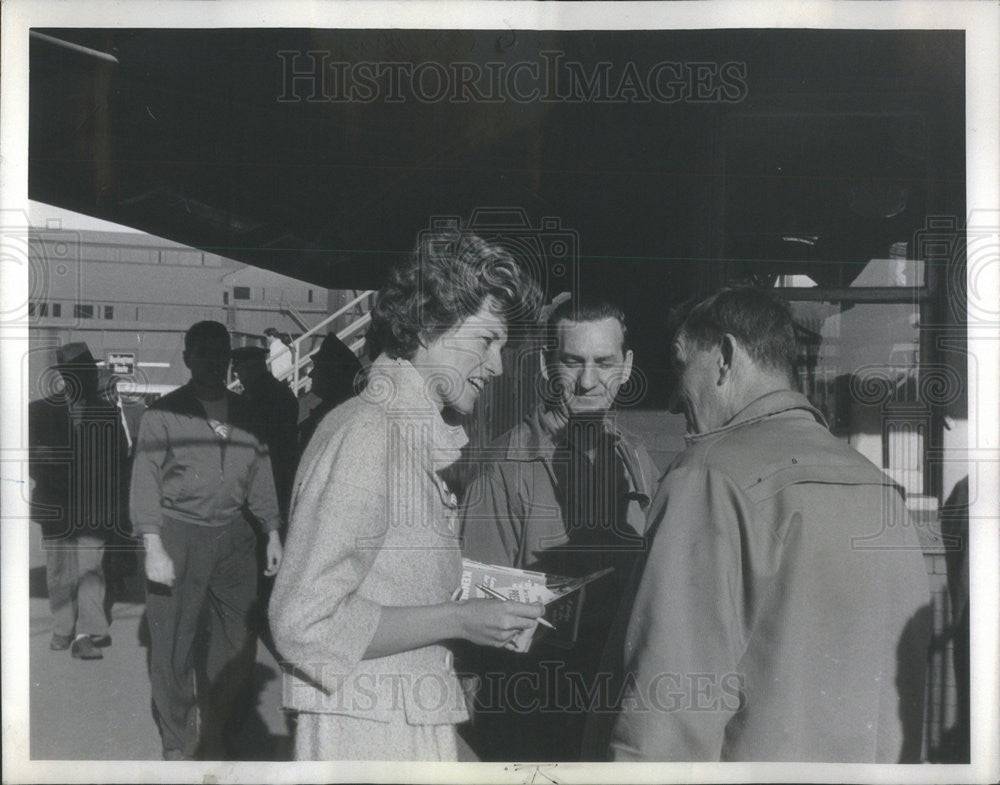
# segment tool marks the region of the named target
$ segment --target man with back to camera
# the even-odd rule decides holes
[[[613,304],[601,300],[563,301],[552,310],[546,322],[546,345],[540,357],[544,389],[542,403],[517,426],[499,438],[491,448],[498,457],[485,463],[465,496],[463,554],[475,560],[576,577],[612,566],[615,572],[588,586],[576,644],[569,650],[538,641],[530,654],[517,658],[492,652],[479,665],[479,707],[471,730],[478,753],[486,759],[578,759],[588,694],[593,688],[608,629],[616,613],[624,581],[643,546],[645,515],[658,472],[643,445],[615,425],[612,407],[622,385],[630,378],[633,356],[628,346],[624,313]],[[491,675],[504,674],[511,683],[490,684]],[[515,675],[530,672],[530,680]]]
[[[135,530],[142,534],[146,550],[147,612],[151,640],[150,665],[152,696],[162,737],[165,760],[221,757],[223,733],[233,702],[248,677],[253,661],[253,637],[248,630],[248,615],[257,597],[256,535],[243,511],[248,510],[268,534],[266,576],[276,573],[283,553],[278,533],[280,520],[268,452],[248,403],[225,388],[230,356],[230,335],[223,324],[205,320],[192,326],[185,335],[183,359],[192,374],[189,383],[153,403],[143,416],[138,435],[132,475],[130,506]],[[194,659],[203,660],[208,681],[207,690],[196,689]],[[208,643],[197,633],[203,612],[209,620]],[[199,700],[207,705],[203,722],[198,707]]]
[[[676,458],[661,483],[649,512],[648,551],[637,571],[631,614],[610,636],[604,666],[614,675],[607,704],[593,712],[587,740],[618,761],[749,761],[913,762],[919,759],[924,675],[928,638],[928,584],[921,551],[898,487],[881,471],[829,432],[820,413],[794,388],[795,336],[789,307],[763,291],[727,288],[694,306],[670,347],[678,379],[675,402],[688,421],[688,448]]]

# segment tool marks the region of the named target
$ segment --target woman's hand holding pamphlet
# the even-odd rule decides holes
[[[498,597],[524,603],[540,603],[546,606],[546,614],[540,622],[549,629],[544,633],[550,643],[570,649],[575,643],[584,601],[584,585],[612,572],[614,568],[606,568],[580,578],[571,578],[500,565],[487,564],[464,557],[459,600]],[[514,640],[511,646],[515,651],[526,652],[531,647],[537,627],[525,629]]]

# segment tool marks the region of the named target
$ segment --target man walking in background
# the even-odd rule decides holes
[[[192,375],[189,383],[153,403],[141,420],[133,469],[130,503],[135,530],[143,535],[148,580],[147,613],[151,639],[151,676],[153,701],[161,731],[164,759],[221,758],[224,732],[234,701],[246,681],[254,660],[254,641],[247,618],[257,598],[256,534],[244,512],[249,512],[268,534],[266,575],[274,575],[281,561],[282,548],[278,533],[280,519],[267,447],[247,401],[225,389],[230,356],[230,337],[224,325],[206,320],[192,326],[185,335],[183,358]],[[195,662],[203,667],[208,684],[195,686]],[[207,642],[198,632],[203,614],[208,620]],[[199,698],[206,713],[199,711]]]
[[[118,409],[100,396],[98,367],[86,343],[77,342],[58,347],[56,368],[64,383],[62,393],[29,404],[29,422],[32,451],[29,471],[35,484],[32,496],[33,518],[42,524],[46,556],[46,580],[54,627],[49,647],[54,650],[71,649],[72,657],[83,660],[102,659],[101,649],[111,644],[105,605],[106,583],[103,565],[106,542],[125,531],[127,444]]]

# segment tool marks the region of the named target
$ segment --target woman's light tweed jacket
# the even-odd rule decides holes
[[[382,606],[414,606],[448,602],[460,582],[461,567],[455,499],[435,472],[455,461],[468,438],[462,428],[445,425],[437,408],[426,398],[424,378],[411,364],[381,355],[371,367],[366,391],[327,414],[304,452],[296,479],[290,525],[282,566],[274,584],[269,613],[275,644],[287,665],[282,699],[286,708],[386,721],[404,719],[408,725],[455,724],[468,719],[463,694],[453,670],[451,652],[443,645],[433,645],[389,656],[362,660],[379,622]]]

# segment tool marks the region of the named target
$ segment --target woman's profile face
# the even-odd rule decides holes
[[[462,414],[469,414],[489,380],[502,374],[501,352],[507,340],[507,321],[493,310],[496,306],[492,298],[487,298],[478,311],[416,351],[412,363],[424,377],[430,397],[442,408],[447,406]]]

